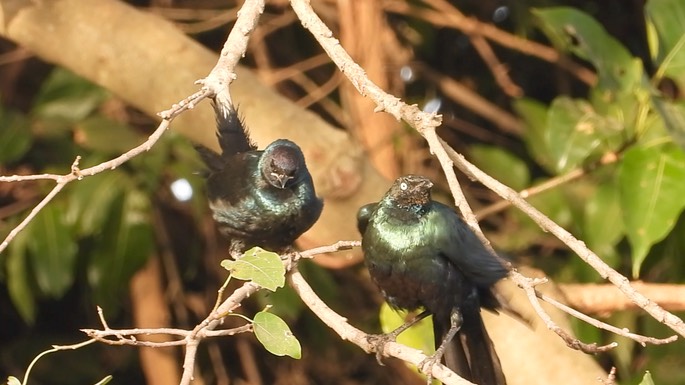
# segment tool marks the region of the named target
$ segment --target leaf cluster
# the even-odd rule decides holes
[[[529,98],[514,100],[514,107],[527,126],[523,136],[524,144],[535,165],[543,170],[548,177],[533,179],[527,160],[505,150],[487,146],[475,147],[472,152],[475,163],[514,188],[523,189],[550,179],[562,178],[572,173],[580,173],[581,177],[530,198],[531,202],[562,226],[570,229],[613,267],[620,271],[629,266],[628,275],[637,279],[649,252],[662,262],[676,255],[665,253],[662,245],[676,242],[682,226],[678,224],[685,204],[685,143],[682,139],[685,105],[682,100],[672,98],[660,91],[658,86],[666,79],[675,82],[680,89],[685,85],[682,72],[685,56],[682,22],[676,28],[669,18],[685,14],[685,5],[675,1],[662,0],[647,3],[650,48],[658,70],[650,76],[644,69],[641,60],[633,56],[594,19],[577,9],[564,7],[540,9],[532,11],[539,26],[558,49],[590,63],[597,70],[598,81],[589,91],[586,98],[557,97],[548,105]],[[505,248],[515,249],[540,241],[542,235],[534,229],[535,225],[524,217],[513,214],[523,237],[501,236]],[[596,281],[600,277],[584,269],[579,262],[564,274],[583,280]]]
[[[197,164],[192,148],[184,141],[172,137],[162,141],[147,157],[134,159],[123,167],[98,174],[72,183],[40,212],[24,231],[18,234],[1,260],[2,266],[0,280],[7,286],[10,299],[25,322],[34,323],[40,311],[39,302],[45,300],[60,300],[70,292],[85,294],[84,303],[97,303],[115,313],[122,304],[121,297],[126,291],[130,277],[142,266],[157,246],[152,220],[154,201],[159,195],[159,187],[166,181],[191,175]],[[66,173],[77,154],[82,157],[80,166],[94,165],[130,150],[145,139],[144,133],[106,113],[106,103],[116,103],[107,91],[65,70],[59,68],[54,70],[41,87],[30,111],[24,114],[5,108],[0,108],[0,147],[0,159],[4,173],[11,173],[15,166],[29,164],[32,168],[14,172],[37,174],[42,173]],[[52,187],[51,182],[30,182],[31,196],[27,197],[12,192],[0,198],[8,204],[22,204],[25,208],[2,226],[5,232],[13,228],[35,203]],[[202,209],[202,197],[195,197],[198,214]]]

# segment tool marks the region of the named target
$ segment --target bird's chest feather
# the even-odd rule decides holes
[[[247,237],[252,238],[258,243],[264,239],[271,239],[275,237],[291,238],[299,232],[301,227],[310,227],[311,223],[301,220],[302,216],[307,214],[307,209],[303,207],[307,200],[301,198],[299,189],[278,189],[260,180],[261,177],[256,177],[250,182],[232,189],[235,193],[228,197],[223,197],[210,201],[215,220],[221,224],[225,233],[231,236]]]
[[[386,299],[393,307],[412,309],[438,303],[445,308],[451,307],[451,302],[459,290],[460,280],[456,277],[457,271],[435,247],[433,240],[434,234],[425,217],[403,215],[386,217],[378,221],[371,220],[364,239],[373,239],[373,242],[364,242],[365,262],[374,281],[382,291]]]

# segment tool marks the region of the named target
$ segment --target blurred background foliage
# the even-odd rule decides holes
[[[678,0],[624,1],[390,1],[378,2],[384,50],[359,61],[362,66],[379,67],[376,81],[400,98],[444,115],[440,135],[493,177],[518,190],[552,184],[542,192],[533,192],[530,201],[549,217],[579,237],[606,262],[630,279],[681,284],[685,275],[685,218],[685,100],[685,3]],[[130,278],[151,258],[161,259],[173,325],[188,328],[204,317],[223,278],[219,264],[224,248],[208,216],[200,172],[202,167],[190,143],[169,131],[153,149],[118,168],[68,185],[12,243],[0,258],[0,376],[22,373],[30,359],[49,344],[79,340],[79,328],[98,327],[95,305],[104,307],[111,326],[131,326],[132,311],[128,291]],[[7,41],[0,41],[0,174],[66,173],[78,154],[82,168],[113,158],[142,142],[156,125],[154,120],[129,107],[108,92],[63,69],[50,66]],[[271,0],[242,64],[252,67],[266,83],[354,135],[369,155],[388,149],[390,157],[373,159],[384,174],[421,173],[434,178],[444,198],[449,193],[436,163],[418,135],[405,127],[379,127],[391,134],[377,147],[369,144],[377,128],[362,124],[365,113],[348,112],[351,97],[347,84],[289,10],[287,2]],[[299,369],[272,357],[258,358],[265,379],[295,379],[304,372],[312,383],[334,383],[329,380],[344,373],[352,383],[388,383],[373,361],[351,346],[341,343],[306,311],[290,288],[260,294],[242,310],[252,315],[267,304],[290,324],[305,347],[326,353]],[[600,283],[603,279],[553,237],[543,232],[525,215],[498,202],[497,196],[477,185],[467,185],[467,192],[491,240],[519,263],[540,268],[558,282]],[[301,269],[326,302],[340,313],[378,330],[378,295],[359,266],[327,271],[306,260]],[[67,366],[74,375],[63,383],[87,383],[113,372],[116,381],[142,383],[136,349],[98,347],[54,357],[37,368],[33,383],[58,383],[51,371]],[[170,19],[209,48],[218,49],[235,19],[236,3],[211,0],[155,0],[130,3]],[[607,369],[615,365],[622,383],[639,383],[649,367],[657,384],[682,384],[683,344],[644,347],[622,340],[619,348],[597,358]],[[52,182],[0,183],[0,233],[4,237],[52,189]],[[312,4],[329,26],[346,42],[365,39],[353,33],[365,27],[351,23],[345,9],[331,0],[312,0]],[[666,329],[649,317],[628,311],[607,315],[610,322],[641,334],[663,336]],[[200,355],[200,368],[210,383],[219,378],[214,343]],[[251,350],[260,349],[248,335],[220,344],[224,361],[245,353],[239,347],[247,340]],[[616,338],[577,321],[575,332],[584,340],[606,343]],[[468,25],[501,36],[511,44],[484,44]],[[233,362],[231,376],[243,377],[245,369]],[[337,349],[317,350],[334,343]]]

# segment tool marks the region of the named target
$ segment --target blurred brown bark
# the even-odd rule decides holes
[[[638,309],[637,305],[628,298],[613,284],[561,284],[560,287],[568,304],[583,313],[604,315],[619,311]],[[650,299],[669,311],[685,311],[685,285],[679,284],[663,284],[640,282],[631,282],[632,286]]]
[[[171,319],[165,299],[164,291],[162,287],[162,276],[160,270],[159,261],[156,256],[151,256],[145,266],[135,274],[131,280],[130,286],[135,328],[157,328],[168,327]],[[148,385],[155,385],[174,384],[180,381],[180,369],[178,365],[178,355],[174,354],[178,347],[160,349],[142,348],[140,352],[141,365]],[[156,335],[158,336],[140,336],[140,340],[159,342],[171,341],[170,337]]]
[[[390,91],[392,71],[387,65],[393,61],[388,58],[390,48],[387,44],[389,27],[386,22],[382,2],[363,0],[339,0],[338,5],[341,43],[354,60],[365,70],[368,77],[381,88]],[[400,170],[394,142],[400,126],[398,121],[388,114],[374,112],[375,104],[368,98],[360,94],[350,82],[344,82],[341,91],[343,106],[350,115],[352,124],[351,130],[363,145],[372,164],[386,178],[393,179],[399,176]],[[400,72],[395,68],[395,73]]]

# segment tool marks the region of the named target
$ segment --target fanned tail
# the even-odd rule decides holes
[[[231,105],[226,105],[213,101],[212,103],[215,113],[217,128],[216,134],[221,150],[221,154],[201,145],[195,145],[195,148],[204,162],[212,172],[217,172],[222,170],[231,156],[241,153],[257,149],[257,146],[251,142],[248,132],[240,118],[235,108]]]
[[[217,127],[217,137],[224,157],[257,149],[257,146],[250,140],[248,131],[239,117],[237,109],[230,105],[221,104],[214,101],[212,104],[215,112]]]

